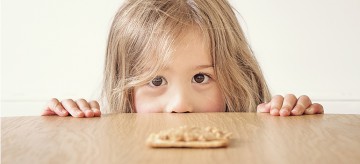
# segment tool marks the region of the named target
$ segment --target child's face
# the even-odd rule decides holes
[[[226,105],[222,94],[220,90],[214,73],[214,69],[210,52],[209,44],[206,44],[202,36],[199,32],[191,31],[182,36],[184,37],[177,43],[173,55],[173,59],[167,67],[159,72],[158,76],[144,86],[136,87],[134,90],[134,103],[136,112],[140,113],[157,112],[221,112],[225,111]]]

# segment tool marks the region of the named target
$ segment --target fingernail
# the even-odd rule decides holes
[[[81,115],[83,113],[80,111],[75,112],[78,114],[76,115]]]
[[[286,111],[284,109],[280,109],[279,113],[284,113]]]
[[[94,109],[94,113],[99,113],[102,112],[98,109]]]
[[[93,111],[91,110],[86,110],[87,113],[93,113]]]
[[[307,114],[314,112],[312,110],[312,108],[308,108],[307,110],[306,108]]]
[[[94,114],[95,113],[91,110],[86,110],[85,112],[87,116],[93,116]]]
[[[271,114],[275,114],[279,112],[280,111],[276,108],[275,108],[271,110]]]
[[[62,113],[65,114],[66,112],[64,109],[60,108],[57,109]]]
[[[287,110],[284,108],[283,107],[280,111],[280,113],[284,114],[288,114],[288,110]]]
[[[294,109],[290,112],[294,115],[298,115],[298,111],[295,109]]]

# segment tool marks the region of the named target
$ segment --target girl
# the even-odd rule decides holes
[[[297,98],[291,94],[284,96],[277,96],[271,97],[263,75],[232,9],[227,0],[127,0],[117,13],[112,24],[108,40],[104,74],[103,99],[106,106],[102,111],[107,113],[120,112],[137,112],[141,113],[150,112],[250,112],[267,112],[273,115],[289,116],[290,115],[319,114],[323,113],[323,108],[320,104],[312,103],[308,96],[301,96]],[[54,98],[48,104],[44,110],[43,115],[52,115],[82,117],[94,117],[101,115],[99,103],[95,101],[88,102],[83,99],[75,101],[70,99],[60,102]]]

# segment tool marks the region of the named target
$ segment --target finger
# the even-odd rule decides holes
[[[282,107],[283,101],[284,100],[283,96],[279,95],[277,95],[273,97],[271,101],[271,105],[270,114],[272,115],[279,116],[279,112],[281,107]]]
[[[57,114],[49,109],[45,109],[42,113],[41,116],[48,116],[55,115]]]
[[[68,114],[68,112],[67,112],[59,101],[58,99],[54,98],[52,98],[48,103],[44,109],[43,113],[41,114],[44,116],[54,115],[63,116],[67,116]]]
[[[89,104],[91,108],[91,109],[94,113],[94,117],[100,117],[101,115],[100,106],[98,102],[96,101],[90,101]]]
[[[270,113],[270,109],[271,105],[270,103],[261,103],[263,104],[259,104],[257,107],[257,112],[264,113]]]
[[[284,98],[283,104],[279,114],[281,115],[279,116],[289,116],[291,113],[291,111],[294,107],[297,101],[297,97],[296,99],[295,95],[291,94],[287,94]]]
[[[75,102],[71,99],[65,99],[67,100],[63,100],[62,103],[63,107],[74,117],[84,117],[85,115],[79,108]]]
[[[305,108],[306,110],[312,103],[309,97],[305,95],[301,96],[300,96],[297,101],[296,105],[291,112],[292,115],[301,115],[305,112]]]
[[[84,113],[85,117],[94,117],[94,112],[90,109],[90,105],[88,103],[85,99],[78,99],[76,102],[76,103],[80,110]]]
[[[324,113],[323,106],[321,104],[315,103],[311,105],[310,106],[310,107],[305,110],[305,114],[322,114]]]

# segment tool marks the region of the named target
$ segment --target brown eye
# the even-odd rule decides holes
[[[164,77],[158,76],[154,78],[149,84],[150,86],[155,87],[159,86],[167,84],[166,83],[166,79],[165,81]]]
[[[196,83],[207,83],[209,79],[209,76],[208,76],[204,74],[200,73],[195,75],[194,76],[192,81]]]

